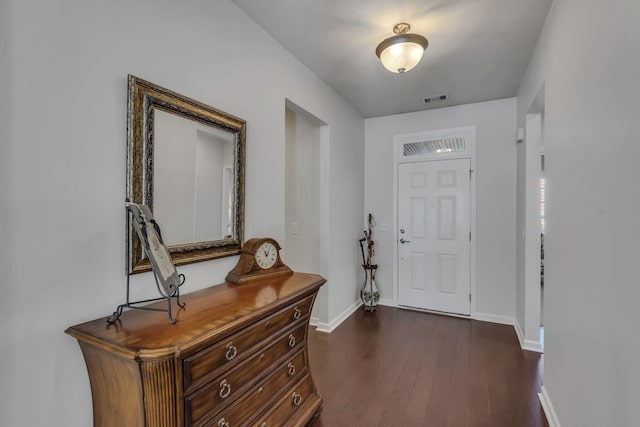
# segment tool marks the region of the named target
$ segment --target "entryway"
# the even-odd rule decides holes
[[[395,196],[394,237],[396,241],[394,259],[396,300],[399,306],[466,316],[473,315],[475,283],[475,173],[475,127],[471,127],[433,131],[416,134],[399,135],[395,137],[394,188]]]

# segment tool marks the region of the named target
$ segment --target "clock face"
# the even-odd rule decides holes
[[[258,266],[263,269],[267,269],[272,267],[275,263],[277,259],[278,255],[277,249],[273,243],[269,242],[266,242],[259,246],[255,254],[255,260]]]

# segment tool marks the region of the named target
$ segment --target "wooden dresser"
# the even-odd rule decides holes
[[[320,411],[322,401],[308,368],[307,331],[311,309],[319,288],[326,280],[316,275],[296,273],[290,276],[253,281],[239,285],[226,283],[182,296],[187,307],[176,311],[177,324],[170,324],[165,313],[137,310],[127,311],[115,324],[107,325],[106,317],[71,327],[65,332],[78,339],[88,370],[93,399],[94,425],[120,427],[195,426],[229,427],[246,426],[269,427],[308,425]]]

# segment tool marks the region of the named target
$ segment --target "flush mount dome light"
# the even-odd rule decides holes
[[[407,34],[411,27],[408,23],[399,23],[394,26],[393,31],[396,35],[386,39],[379,44],[376,49],[376,54],[380,59],[384,67],[388,70],[395,73],[402,74],[412,69],[419,63],[428,44],[428,40],[424,37],[418,34]]]

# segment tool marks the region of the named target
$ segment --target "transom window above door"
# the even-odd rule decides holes
[[[394,136],[394,159],[398,162],[412,162],[434,160],[442,159],[441,160],[457,158],[473,158],[475,151],[475,126],[468,126],[466,127],[402,134]]]
[[[464,138],[446,138],[448,139],[443,139],[424,141],[405,143],[403,146],[403,155],[407,157],[420,155],[464,152],[466,147]]]

